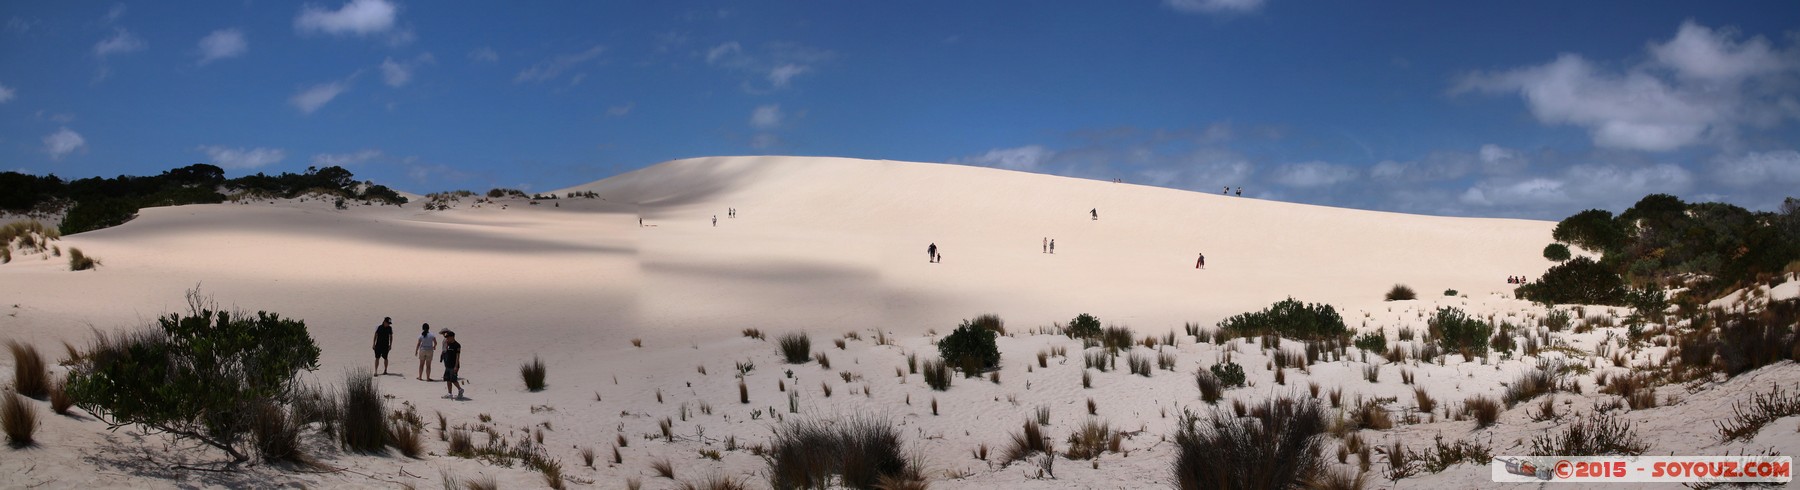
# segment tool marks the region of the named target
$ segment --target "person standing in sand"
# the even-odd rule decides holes
[[[1097,220],[1097,208],[1094,208],[1090,210],[1091,218],[1093,220]]]
[[[1045,236],[1041,245],[1041,253],[1048,253],[1048,247],[1049,239]]]
[[[928,259],[930,263],[936,263],[938,254],[938,248],[935,243],[931,243],[928,247]]]
[[[1053,254],[1055,253],[1055,240],[1050,238],[1048,246],[1048,253]]]
[[[1197,260],[1196,265],[1196,269],[1204,269],[1204,254],[1200,253]]]
[[[441,331],[446,343],[440,358],[444,364],[444,379],[446,383],[446,399],[454,398],[459,399],[463,398],[464,389],[461,385],[460,370],[460,363],[461,345],[456,339],[453,331],[445,329]],[[453,387],[456,391],[455,396],[451,396],[450,391]]]
[[[393,335],[393,331],[391,325],[391,317],[384,317],[383,322],[376,328],[373,339],[373,348],[375,356],[375,367],[381,368],[381,374],[388,374],[387,366],[389,353],[391,349]]]
[[[712,226],[716,228],[717,222],[717,216],[713,214],[712,219]]]
[[[416,343],[416,353],[419,360],[419,374],[418,380],[430,380],[431,362],[436,350],[437,339],[429,330],[429,323],[424,323],[421,328],[421,333]]]

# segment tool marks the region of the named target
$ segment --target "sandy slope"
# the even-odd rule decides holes
[[[151,208],[130,224],[64,239],[106,262],[98,272],[68,273],[57,260],[0,264],[0,337],[22,339],[61,357],[59,341],[83,342],[91,328],[128,328],[183,307],[183,291],[199,283],[221,302],[305,319],[325,354],[318,379],[337,383],[346,369],[368,365],[371,328],[384,316],[395,317],[400,340],[393,377],[380,377],[382,390],[418,407],[430,424],[439,411],[456,426],[490,414],[501,431],[551,423],[544,442],[579,487],[618,488],[633,476],[652,489],[674,485],[648,471],[651,458],[669,457],[683,480],[716,473],[762,484],[760,459],[740,449],[715,462],[697,454],[731,436],[748,445],[766,440],[772,417],[876,413],[901,423],[940,487],[1144,487],[1163,483],[1175,417],[1183,408],[1202,410],[1189,373],[1216,360],[1223,348],[1185,338],[1174,349],[1179,367],[1145,378],[1118,372],[1097,374],[1094,389],[1080,387],[1079,342],[1028,331],[1084,313],[1152,335],[1260,308],[1286,296],[1336,305],[1350,323],[1367,328],[1423,327],[1423,316],[1439,304],[1521,319],[1542,318],[1542,310],[1504,296],[1506,275],[1537,275],[1550,264],[1539,256],[1552,222],[1430,217],[1311,206],[962,166],[820,158],[748,157],[674,161],[559,192],[595,190],[601,199],[518,200],[425,213],[417,205],[336,210],[320,201]],[[38,449],[0,451],[0,486],[121,487],[192,485],[241,486],[267,478],[315,486],[436,486],[440,473],[496,475],[505,487],[543,485],[535,473],[449,457],[355,456],[320,447],[338,473],[296,474],[262,468],[226,475],[165,470],[175,460],[205,461],[218,455],[196,450],[165,452],[162,440],[109,432],[90,418],[47,416]],[[1498,390],[1529,363],[1386,366],[1381,384],[1363,381],[1360,361],[1319,364],[1276,387],[1256,346],[1237,347],[1257,386],[1230,392],[1246,401],[1302,389],[1308,381],[1371,397],[1394,396],[1396,411],[1413,403],[1397,372],[1411,369],[1443,403]],[[1086,417],[1086,399],[1096,399],[1099,417],[1136,435],[1098,465],[1058,460],[1055,480],[1027,480],[1025,464],[1002,468],[971,457],[978,444],[997,446],[1039,405],[1053,410],[1050,433],[1059,440]],[[1001,339],[1003,384],[963,379],[950,392],[931,392],[916,375],[895,376],[907,353],[935,356],[928,332],[948,332],[961,319],[992,312],[1003,316],[1016,336]],[[405,348],[422,321],[456,330],[465,345],[470,401],[442,401],[443,384],[415,381]],[[1655,454],[1721,451],[1688,432],[1697,413],[1718,415],[1741,391],[1703,390],[1678,407],[1633,413],[1647,425],[1682,437],[1656,440]],[[749,326],[773,335],[804,329],[835,368],[782,365],[771,343],[739,336]],[[1471,436],[1472,422],[1442,422],[1369,434],[1373,442]],[[1499,428],[1472,434],[1492,441],[1497,454],[1550,423],[1532,423],[1521,407]],[[1480,485],[1487,468],[1466,466],[1399,482],[1403,486]],[[517,366],[535,354],[550,364],[550,390],[528,394],[518,380]],[[1732,383],[1793,383],[1800,371],[1790,365]],[[738,404],[733,364],[748,361],[752,404]],[[1383,303],[1380,295],[1396,282],[1419,290],[1420,301]],[[1797,448],[1791,420],[1773,425],[1781,435],[1753,446]],[[1052,345],[1070,346],[1071,355],[1038,369],[1030,357]],[[675,420],[675,443],[647,439],[664,416]],[[604,464],[618,434],[630,438],[622,466]],[[801,414],[789,416],[779,385],[800,390]],[[602,455],[598,470],[580,467],[577,447],[593,447]],[[944,263],[926,262],[928,243],[942,247]],[[1038,250],[1045,237],[1057,239],[1056,255]],[[858,331],[841,352],[829,340]],[[879,329],[898,345],[873,345]],[[1193,269],[1200,252],[1207,253],[1207,270]],[[428,449],[443,453],[434,429]]]

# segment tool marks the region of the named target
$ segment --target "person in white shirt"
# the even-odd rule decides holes
[[[430,380],[431,372],[431,364],[436,350],[437,340],[435,336],[430,332],[428,323],[422,325],[422,331],[417,341],[416,347],[416,351],[419,361],[419,367],[420,376],[416,379],[423,380]]]

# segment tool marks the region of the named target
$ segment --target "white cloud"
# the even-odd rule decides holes
[[[830,51],[787,42],[769,43],[753,51],[745,48],[738,42],[733,41],[720,44],[708,50],[705,56],[706,63],[767,82],[767,86],[753,84],[750,79],[745,82],[745,91],[757,92],[787,88],[797,76],[814,72],[817,65],[832,59],[837,55]]]
[[[811,70],[810,67],[794,64],[783,64],[772,69],[768,75],[768,78],[772,86],[776,88],[783,88],[787,87],[792,79]]]
[[[618,106],[612,106],[607,109],[607,116],[620,117],[628,115],[635,107],[635,102],[627,102],[626,104]]]
[[[385,0],[352,0],[336,10],[329,10],[310,4],[304,6],[294,22],[295,29],[302,34],[320,32],[335,35],[349,35],[366,36],[390,31],[394,28],[398,12],[398,6]]]
[[[344,166],[364,163],[381,157],[385,154],[380,149],[365,149],[353,153],[335,154],[317,154],[312,157],[311,161],[314,166],[326,167],[331,166]]]
[[[1188,13],[1240,13],[1258,10],[1263,4],[1265,0],[1163,0],[1164,5],[1178,11]]]
[[[752,148],[761,149],[771,148],[780,145],[781,141],[778,135],[771,133],[758,133],[751,138],[750,145]]]
[[[752,128],[767,130],[779,127],[783,121],[784,115],[781,110],[779,104],[770,104],[757,107],[753,111],[749,123]]]
[[[104,23],[115,23],[120,20],[127,11],[127,6],[122,3],[117,3],[109,9],[106,15],[102,19]]]
[[[12,88],[0,85],[0,103],[6,103],[16,97],[16,91]]]
[[[469,52],[468,57],[471,61],[480,62],[485,62],[490,63],[499,61],[499,55],[497,51],[490,47],[482,47]]]
[[[983,154],[959,159],[953,159],[951,163],[958,163],[983,166],[1022,171],[1037,171],[1054,156],[1055,152],[1040,145],[1029,145],[1020,147],[993,149]]]
[[[206,153],[213,164],[223,168],[242,169],[256,168],[279,162],[284,159],[286,154],[284,150],[257,147],[252,149],[236,148],[230,148],[219,146],[204,145],[195,148],[199,151]]]
[[[229,28],[215,31],[204,37],[199,41],[198,46],[201,54],[201,58],[198,63],[204,65],[213,61],[241,56],[247,52],[248,48],[247,38],[241,29]]]
[[[348,83],[343,81],[318,84],[305,89],[290,97],[289,102],[304,114],[311,114],[336,97],[349,89]]]
[[[1276,183],[1293,187],[1310,188],[1330,186],[1358,179],[1359,172],[1356,168],[1346,165],[1317,161],[1309,161],[1300,163],[1288,164],[1278,167],[1273,178]]]
[[[1566,213],[1570,208],[1591,207],[1617,207],[1630,204],[1645,195],[1656,193],[1680,194],[1689,189],[1693,182],[1692,173],[1679,166],[1671,164],[1637,165],[1604,163],[1574,165],[1555,175],[1493,179],[1477,183],[1463,192],[1459,199],[1461,203],[1481,207],[1516,209],[1548,209]]]
[[[70,153],[86,148],[85,139],[79,134],[66,127],[62,127],[58,131],[45,136],[42,140],[44,144],[44,150],[50,155],[53,160],[59,160]]]
[[[145,49],[147,45],[144,41],[123,28],[116,28],[113,36],[96,43],[94,49],[95,55],[102,58],[117,54],[127,54]]]
[[[1719,157],[1714,159],[1714,175],[1717,180],[1732,186],[1746,187],[1767,184],[1786,186],[1800,185],[1800,153],[1793,150],[1781,150],[1766,152],[1752,152],[1736,158]]]
[[[1793,109],[1792,95],[1773,83],[1752,83],[1794,72],[1800,49],[1783,52],[1773,51],[1761,37],[1739,44],[1732,30],[1713,30],[1688,22],[1669,43],[1650,43],[1647,47],[1653,61],[1616,73],[1598,67],[1578,54],[1563,54],[1547,64],[1494,73],[1475,73],[1464,78],[1452,92],[1520,93],[1536,118],[1544,124],[1577,126],[1587,129],[1595,146],[1648,151],[1667,151],[1698,144],[1729,144],[1740,126],[1770,126],[1800,114]]]
[[[396,62],[389,56],[380,66],[386,84],[393,87],[400,87],[405,85],[411,80],[411,68],[405,65]]]
[[[604,52],[605,47],[596,45],[584,51],[559,55],[545,61],[540,62],[520,72],[515,78],[515,83],[534,82],[542,82],[556,79],[565,71],[596,58]]]

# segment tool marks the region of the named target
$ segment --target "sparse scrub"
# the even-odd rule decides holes
[[[1318,436],[1327,428],[1324,412],[1315,401],[1301,399],[1276,398],[1265,402],[1250,412],[1255,421],[1244,420],[1228,412],[1216,410],[1209,421],[1191,413],[1186,413],[1174,438],[1177,454],[1171,468],[1174,486],[1183,489],[1218,488],[1295,488],[1319,479],[1324,468]]]
[[[741,332],[744,337],[760,340],[765,340],[765,335],[761,330],[756,328],[744,328]]]
[[[59,415],[69,415],[69,410],[73,405],[73,400],[68,394],[66,388],[66,382],[57,382],[52,385],[49,395],[49,399],[53,412]]]
[[[780,337],[777,342],[779,349],[788,364],[804,364],[811,358],[810,344],[810,339],[804,332],[791,332]]]
[[[1068,336],[1074,338],[1092,338],[1101,334],[1101,323],[1097,318],[1083,312],[1071,320],[1065,331]]]
[[[0,395],[4,400],[0,402],[0,424],[7,436],[8,443],[15,448],[23,448],[35,444],[35,432],[38,427],[38,419],[36,408],[30,404],[22,397],[15,393],[5,393]]]
[[[1490,397],[1477,396],[1467,399],[1464,403],[1464,413],[1473,417],[1477,422],[1478,428],[1485,428],[1493,425],[1498,418],[1502,410],[1499,402]]]
[[[547,369],[539,356],[534,355],[532,361],[521,365],[520,372],[523,381],[528,391],[533,392],[543,391],[547,385],[545,383],[546,379]]]
[[[1353,344],[1355,347],[1364,351],[1376,353],[1384,353],[1387,349],[1387,340],[1384,331],[1378,330],[1376,332],[1366,333],[1359,336],[1354,339]]]
[[[1385,301],[1396,301],[1415,300],[1417,295],[1413,289],[1403,284],[1396,284],[1385,294]]]
[[[41,354],[34,346],[21,343],[15,340],[8,340],[6,344],[14,363],[14,389],[19,395],[41,400],[46,398],[50,391],[51,386],[48,370]]]
[[[1726,443],[1736,440],[1748,441],[1754,438],[1761,428],[1777,420],[1791,416],[1800,415],[1800,395],[1786,392],[1778,387],[1772,386],[1768,394],[1756,394],[1746,402],[1733,403],[1733,417],[1723,421],[1714,421],[1720,436],[1720,443]]]
[[[1002,319],[994,314],[982,314],[967,323],[973,327],[993,332],[998,336],[1005,336],[1007,333]]]
[[[102,264],[100,260],[86,254],[78,248],[70,247],[68,256],[69,258],[69,266],[71,271],[81,271],[94,269]]]
[[[1347,329],[1341,317],[1332,306],[1325,304],[1305,304],[1289,298],[1278,302],[1265,310],[1235,315],[1218,323],[1219,330],[1238,338],[1271,335],[1303,340],[1335,339],[1347,334]]]
[[[1428,323],[1430,333],[1443,349],[1460,353],[1467,359],[1487,353],[1488,343],[1493,334],[1493,325],[1471,317],[1458,308],[1450,307],[1440,307]]]
[[[1433,413],[1436,407],[1436,401],[1422,388],[1415,388],[1414,393],[1417,410],[1423,413]]]
[[[1116,448],[1122,436],[1112,429],[1106,421],[1090,418],[1067,437],[1068,448],[1065,452],[1066,457],[1073,460],[1093,459],[1112,448]]]
[[[371,375],[367,370],[355,369],[347,373],[340,403],[342,410],[339,424],[342,429],[340,441],[348,450],[364,453],[377,453],[382,451],[385,444],[385,401],[375,386]]]
[[[824,369],[831,369],[830,359],[825,352],[814,353],[813,359]]]
[[[1027,421],[1020,432],[1012,435],[1006,449],[1002,451],[999,460],[1002,466],[1021,460],[1034,454],[1051,453],[1047,440],[1043,435],[1041,425],[1034,421]]]
[[[1136,374],[1145,377],[1150,377],[1152,374],[1151,362],[1149,358],[1134,352],[1128,358],[1128,366],[1131,374]]]
[[[1363,401],[1349,414],[1351,418],[1350,422],[1351,426],[1357,429],[1384,430],[1393,428],[1393,421],[1386,410],[1374,401]]]
[[[1648,448],[1647,444],[1641,441],[1629,422],[1621,420],[1608,413],[1596,411],[1569,425],[1560,433],[1546,434],[1533,438],[1530,455],[1624,455],[1635,456],[1643,454]]]
[[[1103,329],[1100,339],[1103,346],[1108,350],[1114,352],[1131,349],[1133,342],[1132,330],[1124,327],[1112,326]]]
[[[764,458],[768,461],[770,484],[777,489],[823,487],[835,482],[844,486],[862,489],[875,488],[884,478],[893,481],[923,481],[921,470],[916,463],[903,454],[901,431],[886,419],[860,417],[836,421],[816,420],[787,422],[777,427]]]
[[[951,375],[948,367],[943,360],[928,360],[923,363],[923,376],[926,384],[936,391],[946,391],[951,385]]]
[[[1523,401],[1528,401],[1540,395],[1554,391],[1555,387],[1555,375],[1551,369],[1538,368],[1525,372],[1515,379],[1507,388],[1502,400],[1508,409]]]
[[[675,479],[675,471],[672,462],[666,457],[658,457],[650,462],[651,469],[659,476],[663,478],[671,479]]]
[[[1246,376],[1241,365],[1228,361],[1221,364],[1215,364],[1209,368],[1210,372],[1214,376],[1226,387],[1243,387],[1246,383]]]

